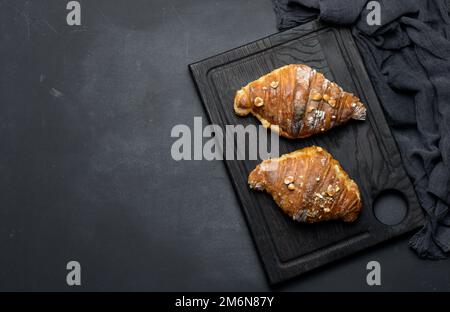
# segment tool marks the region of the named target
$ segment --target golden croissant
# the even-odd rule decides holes
[[[351,93],[345,92],[341,87],[325,78],[323,74],[303,64],[290,64],[275,70],[242,88],[237,92],[234,101],[234,108],[236,115],[245,116],[251,113],[258,118],[264,127],[269,128],[283,136],[291,139],[308,137],[314,134],[326,131],[338,125],[344,124],[351,119],[365,120],[367,110],[358,97]]]
[[[321,147],[312,146],[284,155],[280,158],[265,160],[250,173],[248,180],[250,188],[257,190],[263,190],[270,194],[281,209],[288,215],[296,221],[310,223],[339,219],[349,223],[356,220],[360,212],[362,205],[359,189],[357,185],[342,168],[337,160]]]

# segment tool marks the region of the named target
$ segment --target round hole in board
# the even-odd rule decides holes
[[[378,221],[386,225],[390,225],[391,226],[400,224],[404,220],[408,213],[408,203],[403,194],[397,190],[389,189],[381,192],[375,199],[373,204],[373,208],[374,214]]]

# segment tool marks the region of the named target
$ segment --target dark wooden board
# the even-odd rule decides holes
[[[418,227],[423,221],[423,216],[411,183],[405,172],[394,140],[350,32],[342,28],[332,28],[315,21],[269,37],[190,65],[191,71],[211,123],[220,125],[224,130],[226,125],[247,124],[260,124],[254,117],[240,118],[233,113],[233,101],[236,90],[272,70],[289,63],[304,63],[324,73],[327,78],[336,82],[346,90],[357,94],[368,107],[368,119],[364,122],[355,121],[317,136],[302,140],[280,139],[280,155],[314,144],[326,148],[358,184],[362,193],[363,211],[355,223],[332,222],[310,225],[301,224],[293,221],[283,214],[269,195],[250,190],[247,185],[247,175],[260,161],[225,160],[227,167],[270,282],[277,283],[399,235]],[[372,205],[378,194],[387,189],[397,190],[403,194],[408,206],[408,214],[400,224],[389,226],[382,224],[375,218]]]

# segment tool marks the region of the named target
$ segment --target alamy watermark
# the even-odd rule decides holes
[[[66,6],[66,9],[70,11],[68,12],[66,19],[68,26],[75,26],[73,25],[81,26],[81,6],[79,1],[69,1]],[[377,25],[377,26],[381,25],[381,4],[377,1],[369,1],[366,6],[366,8],[369,12],[367,15],[366,20],[368,25],[371,26]]]
[[[68,286],[80,286],[81,284],[81,266],[79,262],[77,261],[72,260],[67,263],[66,268],[69,271],[66,276],[66,282]]]
[[[80,26],[81,24],[81,6],[79,2],[77,1],[69,1],[66,6],[66,9],[69,10],[68,15],[67,13],[66,19],[67,25],[72,26]]]
[[[279,157],[279,135],[261,126],[249,125],[245,126],[241,125],[226,125],[224,129],[217,125],[208,125],[203,127],[202,117],[194,117],[193,132],[190,126],[182,124],[174,126],[171,131],[171,137],[176,139],[173,143],[171,149],[171,155],[174,160],[227,160],[250,160],[265,159]]]
[[[366,268],[369,272],[366,277],[366,282],[368,286],[381,286],[381,266],[379,262],[377,261],[371,261],[367,263]]]
[[[379,2],[377,1],[370,1],[369,3],[368,1],[366,8],[369,12],[367,15],[366,20],[368,25],[371,26],[380,26],[381,24],[381,6]]]

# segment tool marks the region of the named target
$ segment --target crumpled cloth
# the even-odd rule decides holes
[[[410,246],[421,258],[442,259],[447,257],[450,250],[450,216],[449,212],[450,200],[450,24],[448,0],[379,0],[381,11],[381,25],[370,26],[367,22],[367,16],[371,11],[367,8],[368,0],[272,0],[279,28],[286,29],[316,18],[328,23],[350,27],[386,116],[400,151],[405,168],[412,181],[426,218],[423,228],[410,239]]]

